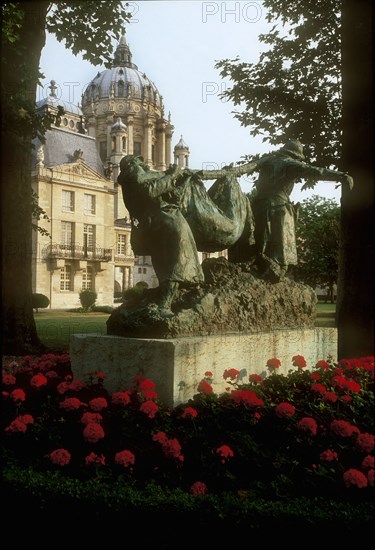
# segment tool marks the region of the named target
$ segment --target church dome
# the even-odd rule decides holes
[[[102,99],[113,98],[119,99],[121,98],[145,100],[162,109],[162,97],[155,85],[145,74],[138,70],[138,67],[132,61],[132,55],[124,37],[126,36],[122,36],[115,53],[112,67],[98,73],[94,79],[89,83],[82,97],[82,106],[84,107],[94,101]]]
[[[56,95],[57,86],[55,81],[51,79],[49,88],[51,91],[48,97],[36,102],[36,109],[39,110],[45,107],[52,107],[57,109],[60,105],[64,109],[65,113],[68,113],[80,116],[84,116],[82,110],[76,105],[70,102],[63,100]]]

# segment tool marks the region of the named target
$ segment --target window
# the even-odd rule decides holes
[[[95,243],[95,225],[89,224],[84,224],[84,243],[85,247],[87,246],[88,251],[92,251],[94,247]]]
[[[61,244],[66,246],[70,248],[73,242],[73,224],[72,222],[68,222],[62,221],[61,224]]]
[[[63,190],[62,193],[62,210],[65,211],[70,212],[74,211],[74,192],[70,191]]]
[[[139,274],[142,273],[142,268],[138,268],[138,272]]]
[[[99,152],[102,162],[105,162],[107,158],[107,142],[105,141],[101,141],[99,144]]]
[[[86,267],[88,268],[83,269],[82,276],[82,289],[85,290],[89,289],[90,290],[94,290],[94,277],[93,268],[90,266]]]
[[[125,255],[126,253],[126,235],[122,234],[119,234],[117,237],[117,254],[120,255]]]
[[[203,252],[202,255],[202,260],[204,260],[210,258],[210,253]]]
[[[141,156],[141,142],[137,142],[135,141],[133,145],[133,152],[134,156]]]
[[[147,272],[147,268],[143,268],[143,273],[146,274]]]
[[[60,282],[60,290],[63,291],[69,291],[73,290],[72,274],[72,270],[71,265],[67,264],[61,269]]]
[[[88,194],[84,194],[84,212],[86,215],[89,214],[94,215],[96,211],[96,196],[94,195]]]
[[[122,137],[122,150],[125,151],[126,149],[126,138],[124,137]]]

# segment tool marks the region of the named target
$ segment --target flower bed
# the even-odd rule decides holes
[[[152,485],[170,503],[171,490],[184,509],[214,502],[223,502],[230,497],[243,505],[243,510],[252,507],[252,515],[262,502],[285,502],[290,507],[296,499],[320,499],[350,504],[366,504],[369,511],[373,510],[374,482],[374,395],[373,391],[374,357],[335,361],[331,358],[320,361],[310,370],[302,356],[293,356],[288,376],[279,374],[280,360],[272,358],[267,362],[268,374],[264,379],[252,373],[247,381],[239,381],[240,373],[233,367],[224,371],[228,389],[220,396],[212,392],[212,372],[203,373],[194,398],[187,403],[171,409],[159,402],[154,384],[140,373],[135,377],[133,386],[110,395],[104,388],[105,372],[93,371],[86,380],[73,380],[69,356],[48,354],[37,358],[28,357],[3,363],[2,421],[3,451],[6,483],[19,491],[29,489],[30,494],[37,494],[42,486],[46,496],[55,485],[61,495],[72,484],[80,484],[80,499],[89,499],[96,482],[104,492],[115,490],[123,495],[138,494],[139,503]]]

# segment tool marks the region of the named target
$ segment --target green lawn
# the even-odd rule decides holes
[[[109,314],[96,312],[83,314],[63,311],[41,311],[34,314],[38,333],[41,340],[51,351],[59,352],[67,352],[69,348],[70,335],[77,333],[95,333],[106,334],[106,324]],[[325,327],[335,327],[335,304],[329,304],[319,303],[317,306],[317,313],[316,326]]]
[[[45,311],[34,314],[38,334],[43,344],[53,351],[68,351],[70,336],[76,333],[95,333],[106,334],[106,322],[109,316],[107,313],[74,313],[62,311]]]

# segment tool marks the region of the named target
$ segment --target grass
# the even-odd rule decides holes
[[[51,351],[58,352],[67,352],[69,348],[70,335],[77,333],[93,333],[106,334],[106,324],[109,314],[105,313],[92,312],[88,313],[76,313],[65,311],[52,311],[46,310],[34,314],[38,334],[43,344],[47,346]],[[335,304],[318,303],[317,310],[316,326],[323,327],[335,327]]]

